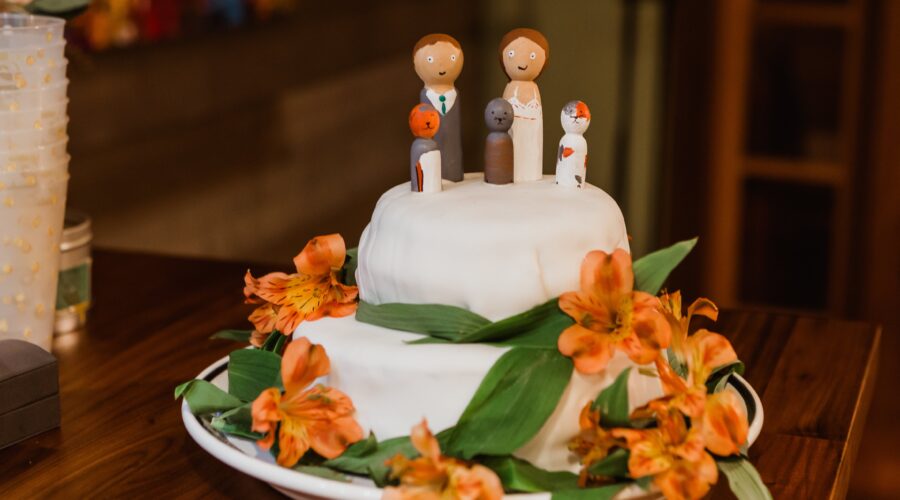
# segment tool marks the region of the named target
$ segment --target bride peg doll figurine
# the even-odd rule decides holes
[[[502,65],[509,80],[502,95],[512,106],[515,116],[510,133],[513,141],[514,157],[514,182],[518,183],[538,180],[542,179],[543,120],[541,99],[538,86],[534,81],[542,72],[549,58],[549,45],[545,37],[538,31],[526,28],[518,28],[507,33],[502,39],[500,45],[500,56]]]

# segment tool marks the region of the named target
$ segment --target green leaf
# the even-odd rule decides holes
[[[280,334],[280,332],[275,331],[272,335],[277,335],[277,339],[274,345],[271,350],[274,353],[280,355],[283,353],[284,347],[288,340],[289,336],[287,335]]]
[[[629,414],[628,380],[631,368],[629,366],[620,373],[612,384],[599,393],[591,408],[601,411],[601,424],[606,427],[630,427]]]
[[[628,462],[630,455],[629,451],[624,449],[618,448],[603,459],[591,465],[588,470],[591,475],[598,476],[603,476],[613,478],[621,478],[628,477]]]
[[[252,422],[251,403],[247,403],[243,405],[224,412],[212,418],[210,423],[212,427],[225,433],[239,436],[251,439],[260,439],[264,435],[251,431]]]
[[[730,488],[738,500],[770,500],[773,498],[768,488],[766,487],[754,466],[747,460],[743,458],[736,459],[717,460],[718,469],[723,472],[728,479]]]
[[[565,471],[553,472],[541,469],[524,460],[509,456],[501,457],[485,457],[478,461],[496,473],[507,491],[526,492],[532,492],[551,491],[567,489],[574,489],[578,487],[578,475]]]
[[[358,248],[347,249],[344,266],[341,271],[340,281],[347,286],[357,286],[355,275],[358,265]]]
[[[201,415],[213,413],[221,411],[230,410],[243,404],[241,400],[206,381],[202,380],[192,380],[182,384],[175,388],[174,395],[175,399],[182,397],[186,400],[193,415]]]
[[[743,374],[745,369],[744,363],[739,360],[732,363],[716,368],[711,374],[707,380],[706,385],[708,394],[719,392],[724,389],[729,377],[733,373]]]
[[[600,487],[573,489],[553,492],[551,500],[609,500],[631,483],[619,483]]]
[[[679,242],[667,248],[649,254],[633,262],[633,268],[635,279],[635,289],[654,295],[658,293],[668,276],[692,250],[697,242],[697,238]]]
[[[230,340],[249,343],[252,332],[252,330],[225,329],[217,332],[208,338],[211,339],[219,339]]]
[[[351,479],[346,475],[326,467],[309,465],[298,465],[292,468],[299,472],[323,478],[346,483],[351,482]]]
[[[483,380],[458,422],[446,448],[448,454],[468,459],[478,455],[507,455],[524,445],[538,432],[555,408],[570,379],[573,368],[572,361],[555,350],[538,350],[518,347],[507,351],[497,360]]]
[[[262,345],[258,348],[261,350],[273,352],[275,348],[281,337],[283,337],[278,330],[273,330],[266,338]]]
[[[479,329],[461,336],[453,341],[460,343],[493,342],[504,341],[519,334],[543,328],[549,323],[553,330],[562,324],[566,325],[555,331],[555,337],[559,336],[563,328],[575,322],[558,308],[558,299],[553,299],[524,312],[487,325]],[[552,338],[552,347],[556,348],[556,338]],[[559,323],[559,319],[568,320],[563,323]]]
[[[418,453],[413,446],[408,435],[378,442],[373,433],[368,438],[353,444],[339,457],[327,461],[322,464],[327,467],[348,473],[370,476],[373,481],[379,486],[383,486],[387,482],[389,471],[386,461],[399,453],[411,458],[417,457]],[[443,448],[453,428],[437,433],[436,437]]]
[[[375,305],[360,301],[356,314],[357,321],[391,329],[418,333],[451,340],[480,328],[490,323],[487,319],[479,315],[458,307],[435,304],[410,304],[394,303]]]
[[[256,399],[263,390],[272,387],[281,387],[281,378],[280,373],[281,357],[272,352],[255,349],[241,349],[230,353],[228,368],[229,393],[246,402]]]
[[[49,15],[58,17],[71,18],[83,12],[89,5],[91,0],[34,0],[24,7],[32,14],[38,14]]]

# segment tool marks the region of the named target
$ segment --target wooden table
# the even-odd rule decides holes
[[[0,498],[158,497],[185,496],[261,498],[280,496],[263,483],[230,469],[201,450],[185,432],[172,389],[236,347],[234,343],[206,338],[221,328],[244,328],[248,308],[242,304],[242,277],[247,265],[114,252],[97,252],[95,259],[95,303],[87,329],[58,338],[53,350],[59,360],[62,427],[0,451]],[[761,395],[765,412],[764,430],[751,451],[751,458],[776,498],[841,498],[845,493],[871,398],[879,343],[879,329],[865,324],[751,311],[724,312],[717,329],[729,337],[748,368],[746,377]],[[713,496],[728,496],[723,476]]]

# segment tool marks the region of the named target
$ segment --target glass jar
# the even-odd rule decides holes
[[[85,323],[91,302],[91,269],[92,265],[91,250],[92,233],[90,216],[76,210],[67,209],[65,216],[64,227],[61,244],[61,259],[57,291],[56,314],[54,331],[58,334],[70,332],[82,327]]]

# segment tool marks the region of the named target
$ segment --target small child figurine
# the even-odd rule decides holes
[[[440,114],[429,104],[417,104],[412,110],[409,116],[409,124],[411,132],[417,138],[413,141],[410,151],[410,164],[411,188],[413,192],[432,193],[441,191],[441,154],[437,142],[433,139],[440,126]]]
[[[582,188],[585,181],[587,158],[587,143],[583,136],[590,123],[590,112],[586,104],[581,101],[570,101],[563,108],[561,114],[561,122],[565,135],[560,139],[556,169],[556,183],[560,186]]]
[[[460,111],[461,106],[455,83],[463,68],[463,54],[459,42],[454,38],[445,34],[431,34],[423,37],[417,42],[413,50],[413,60],[415,71],[425,85],[420,92],[420,102],[432,105],[440,113],[441,126],[434,138],[439,145],[443,161],[443,176],[448,180],[456,182],[462,181],[464,176],[460,128],[461,124]]]
[[[484,178],[485,182],[493,184],[507,184],[513,181],[514,169],[514,157],[513,140],[508,131],[513,124],[514,112],[511,104],[503,98],[495,98],[487,104],[484,116],[489,133],[486,139],[485,148],[485,155]]]

